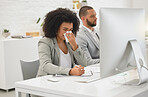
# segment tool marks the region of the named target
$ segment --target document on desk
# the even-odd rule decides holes
[[[78,82],[85,83],[91,82],[97,80],[101,79],[100,78],[100,67],[98,66],[88,66],[84,68],[85,72],[84,74],[79,77],[76,81]],[[67,76],[63,75],[56,75],[58,74],[49,76],[47,80],[51,82],[58,82],[60,81],[65,77]]]
[[[82,76],[90,76],[94,74],[92,73],[100,73],[100,67],[99,66],[97,67],[92,66],[88,66],[84,68],[85,72]]]
[[[85,83],[87,83],[99,80],[100,78],[100,66],[88,66],[83,69],[85,69],[85,73],[83,75],[82,74],[80,78],[76,80],[76,82]]]

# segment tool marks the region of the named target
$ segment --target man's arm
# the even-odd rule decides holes
[[[100,59],[92,59],[92,58],[89,51],[87,47],[88,43],[86,39],[85,37],[84,39],[84,37],[80,35],[76,37],[77,44],[79,45],[86,55],[87,59],[87,65],[89,65],[96,64],[100,62]]]

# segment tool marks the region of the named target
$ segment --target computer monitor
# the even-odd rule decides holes
[[[100,11],[100,54],[100,72],[101,78],[103,78],[119,73],[123,72],[132,68],[129,67],[133,67],[137,65],[134,64],[136,64],[134,59],[133,51],[129,42],[131,40],[137,40],[145,59],[146,59],[146,55],[145,38],[145,13],[144,9],[126,8],[101,8]]]

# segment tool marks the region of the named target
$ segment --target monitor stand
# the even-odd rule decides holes
[[[134,57],[136,62],[137,70],[139,79],[136,81],[135,85],[139,85],[147,81],[148,81],[148,68],[143,56],[142,52],[138,43],[137,40],[133,39],[135,40],[130,40],[129,42],[131,45],[133,52]]]

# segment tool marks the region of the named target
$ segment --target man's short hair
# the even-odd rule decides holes
[[[90,6],[84,6],[80,8],[79,12],[79,16],[81,19],[82,16],[86,16],[88,14],[87,10],[94,9]]]

